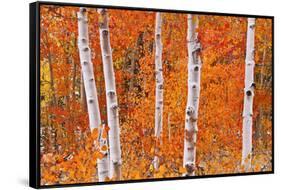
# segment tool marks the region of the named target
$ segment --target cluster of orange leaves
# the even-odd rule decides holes
[[[45,185],[59,184],[63,183],[65,184],[80,183],[84,183],[91,182],[95,180],[95,176],[97,164],[97,159],[102,159],[104,156],[104,152],[108,150],[108,146],[104,145],[100,147],[98,143],[99,129],[95,127],[85,140],[84,146],[79,150],[73,152],[69,154],[57,154],[49,153],[42,155],[40,163],[41,171],[41,177],[42,175],[41,183]],[[104,139],[107,138],[107,132],[109,129],[107,128],[102,135]],[[109,181],[109,178],[105,180]]]

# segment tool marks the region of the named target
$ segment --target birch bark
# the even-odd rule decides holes
[[[108,125],[110,129],[109,131],[110,165],[110,178],[114,177],[117,181],[121,179],[121,163],[122,165],[121,155],[120,136],[119,121],[118,106],[116,88],[115,81],[115,77],[112,58],[112,52],[110,44],[110,40],[108,22],[108,14],[106,9],[98,9],[99,15],[100,13],[99,24],[100,40],[102,56],[103,65],[103,69],[105,81],[106,93],[107,111],[107,115]]]
[[[87,109],[88,111],[90,128],[91,130],[97,128],[101,125],[101,121],[100,114],[98,99],[96,87],[94,75],[93,65],[91,61],[91,51],[89,47],[88,23],[85,8],[80,8],[80,10],[77,14],[78,18],[78,46],[79,50],[80,60],[82,71],[84,85],[85,89],[87,105]],[[98,175],[99,181],[104,181],[108,174],[108,167],[107,160],[108,158],[106,154],[103,159],[98,159]]]
[[[196,141],[198,128],[197,126],[198,114],[200,87],[201,64],[201,60],[199,54],[201,47],[197,36],[198,36],[197,30],[198,26],[198,18],[190,14],[188,16],[188,32],[187,36],[188,56],[188,97],[186,109],[185,123],[184,146],[184,154],[183,165],[186,169],[188,175],[193,176],[195,173],[196,145]]]
[[[248,18],[247,37],[246,51],[245,70],[245,80],[244,97],[243,118],[243,133],[242,154],[242,164],[247,172],[251,169],[252,145],[252,125],[253,107],[254,87],[255,89],[254,76],[254,68],[255,64],[254,59],[254,52],[255,30],[255,18]]]
[[[156,142],[154,162],[154,167],[157,171],[158,170],[159,164],[158,152],[159,152],[158,142],[160,141],[160,137],[162,130],[163,120],[162,122],[163,112],[163,86],[164,78],[163,80],[162,57],[162,49],[161,32],[162,22],[161,13],[157,11],[156,15],[155,34],[155,47],[156,51],[155,56],[155,67],[156,83],[155,92],[156,90],[155,101],[155,132]]]

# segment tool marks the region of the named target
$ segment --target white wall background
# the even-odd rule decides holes
[[[28,184],[28,105],[29,59],[29,25],[28,4],[31,0],[26,1],[22,0],[1,0],[0,21],[0,189],[6,190],[29,189]],[[267,175],[234,177],[173,181],[141,183],[75,188],[78,189],[107,189],[126,190],[130,189],[147,190],[157,189],[162,190],[199,189],[217,189],[215,190],[225,189],[234,190],[247,188],[255,190],[275,189],[281,187],[280,148],[280,133],[279,126],[281,123],[281,112],[280,108],[281,104],[281,92],[279,80],[281,83],[281,62],[280,58],[281,34],[281,14],[279,0],[188,0],[184,1],[180,0],[133,0],[67,0],[63,1],[96,4],[110,4],[122,6],[129,6],[159,8],[179,9],[203,11],[223,12],[249,14],[262,14],[275,16],[275,123],[275,168],[276,174],[272,175]]]

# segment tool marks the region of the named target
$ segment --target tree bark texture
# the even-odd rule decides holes
[[[242,155],[242,164],[247,172],[251,169],[252,145],[252,127],[253,123],[252,119],[253,113],[253,101],[255,84],[254,81],[254,69],[255,63],[254,58],[255,30],[255,18],[248,18],[247,37],[246,49],[245,72],[245,82],[244,95],[243,118],[243,132]]]
[[[78,17],[78,45],[81,65],[86,97],[87,103],[87,109],[88,111],[90,128],[91,130],[97,128],[101,125],[101,120],[99,106],[97,93],[94,75],[93,65],[91,61],[91,51],[89,47],[88,23],[85,8],[80,8],[80,11],[77,13]],[[106,161],[108,158],[106,154],[103,159],[98,159],[98,175],[99,181],[104,181],[108,174],[108,162]]]
[[[121,180],[121,166],[122,162],[121,157],[120,134],[119,121],[119,114],[117,97],[115,81],[115,75],[113,66],[112,55],[112,50],[110,44],[110,40],[108,22],[109,22],[107,10],[105,9],[98,9],[99,15],[100,13],[99,23],[100,41],[102,56],[103,65],[103,69],[105,81],[106,92],[107,114],[108,125],[110,129],[109,131],[110,165],[110,178],[114,177],[117,180]]]
[[[201,61],[199,54],[201,47],[197,36],[198,36],[197,30],[198,26],[198,17],[190,14],[188,16],[187,44],[188,48],[188,96],[186,109],[185,116],[185,121],[184,144],[184,154],[183,165],[186,169],[187,175],[191,176],[195,175],[195,171],[196,165],[195,167],[196,151],[196,141],[198,129],[197,125],[198,115],[199,102],[200,90]]]
[[[156,78],[155,95],[155,133],[156,141],[159,141],[155,143],[156,147],[155,148],[155,152],[156,154],[154,158],[154,167],[157,171],[158,170],[159,164],[159,159],[157,154],[160,148],[156,146],[159,144],[163,123],[163,84],[164,80],[163,78],[162,57],[162,49],[161,32],[162,22],[161,13],[157,11],[156,15],[155,32],[155,51],[156,49],[155,56],[155,74]]]

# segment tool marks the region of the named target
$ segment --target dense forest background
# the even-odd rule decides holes
[[[187,14],[162,13],[162,26],[164,94],[163,128],[159,150],[160,166],[156,172],[152,166],[155,150],[154,124],[155,100],[155,46],[154,42],[155,24],[155,12],[144,11],[116,10],[108,9],[110,35],[119,107],[120,135],[122,154],[122,180],[173,177],[181,176],[187,171],[182,167],[185,112],[188,91],[187,80],[188,76],[187,67]],[[91,146],[97,134],[90,131],[77,42],[78,31],[77,26],[77,17],[78,7],[41,6],[40,45],[40,74],[41,126],[41,184],[80,183],[97,181],[96,168],[96,159],[103,156]],[[196,166],[196,175],[203,175],[237,173],[244,172],[241,162],[243,106],[245,70],[245,56],[247,25],[247,17],[242,17],[199,15],[199,25],[198,34],[202,47],[201,53],[202,63],[200,104],[198,123]],[[271,171],[272,153],[272,19],[257,18],[256,22],[255,41],[255,81],[256,85],[254,98],[253,127],[253,148],[252,171]],[[90,48],[92,52],[92,58],[102,120],[107,127],[106,97],[98,26],[100,17],[96,9],[89,8],[87,12],[89,27]]]

